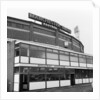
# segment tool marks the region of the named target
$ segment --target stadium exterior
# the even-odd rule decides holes
[[[29,18],[30,18],[40,23],[37,23],[33,21],[28,21],[16,18],[11,17],[7,17],[7,91],[13,92],[14,91],[18,92],[35,90],[40,89],[44,89],[58,87],[69,86],[77,84],[91,83],[93,80],[93,56],[88,54],[84,54],[84,47],[82,43],[74,37],[71,34],[71,30],[55,22],[33,14],[29,13]]]

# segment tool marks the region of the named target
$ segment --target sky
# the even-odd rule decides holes
[[[28,14],[29,12],[37,15],[51,20],[56,22],[65,27],[71,29],[72,33],[71,33],[74,37],[74,28],[78,25],[80,37],[80,41],[83,43],[84,47],[84,49],[85,53],[89,54],[93,54],[93,6],[91,2],[89,1],[23,1],[19,1],[15,2],[11,1],[10,3],[10,0],[7,4],[7,16],[15,17],[18,18],[31,21],[33,20],[28,18]]]

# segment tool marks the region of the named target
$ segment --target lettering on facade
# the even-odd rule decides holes
[[[67,33],[71,33],[71,31],[63,26],[62,26],[56,22],[52,21],[42,17],[38,16],[34,14],[29,13],[28,16],[31,20],[32,19],[42,22],[43,25],[46,25],[44,23],[48,24],[49,25],[53,26],[57,28],[67,32]]]

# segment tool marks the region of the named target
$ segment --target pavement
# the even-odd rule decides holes
[[[51,88],[39,90],[28,91],[31,92],[93,92],[93,89],[91,83],[86,83],[84,84],[79,84],[71,86],[59,87],[55,88]]]

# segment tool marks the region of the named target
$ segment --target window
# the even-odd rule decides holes
[[[41,81],[45,81],[45,74],[30,74],[30,82]]]
[[[52,81],[59,80],[59,74],[47,74],[47,81]]]
[[[78,62],[78,57],[72,56],[70,56],[70,60],[73,62]]]
[[[19,73],[19,67],[14,67],[14,73]]]
[[[65,55],[60,55],[60,60],[69,61],[69,56]]]
[[[45,48],[34,46],[30,46],[30,57],[41,58],[45,58]]]
[[[20,47],[21,51],[21,56],[29,56],[29,46],[25,44],[21,44],[21,49]]]
[[[87,59],[87,63],[89,64],[93,64],[93,60],[91,59]]]
[[[78,69],[76,69],[75,72],[75,78],[77,79],[82,78],[82,70]]]
[[[29,30],[29,26],[27,25],[22,26],[25,28],[23,29]]]
[[[89,64],[93,64],[93,57],[91,56],[87,56],[87,63]]]
[[[29,70],[31,72],[39,72],[39,67],[30,67]]]
[[[69,61],[69,53],[68,52],[60,51],[60,60]]]
[[[69,80],[70,79],[70,75],[68,74],[61,74],[60,76],[60,80]]]
[[[7,22],[7,26],[12,26],[12,22],[8,21]]]
[[[19,56],[19,48],[17,49],[15,49],[15,57],[18,56]]]
[[[60,76],[60,80],[66,80],[66,75],[65,74],[61,74]]]
[[[53,59],[57,60],[58,58],[58,54],[51,53],[47,53],[47,59]]]
[[[73,62],[78,62],[78,55],[74,53],[70,53],[70,60]]]
[[[16,23],[16,27],[19,28],[23,28],[23,25],[21,24]]]
[[[20,72],[24,73],[28,73],[29,72],[29,68],[25,67],[20,67]]]
[[[86,58],[79,58],[79,62],[82,63],[86,63]]]
[[[44,67],[40,67],[40,72],[45,72],[46,70],[46,68]]]
[[[47,49],[47,59],[53,59],[57,60],[58,58],[58,51],[57,50]]]

